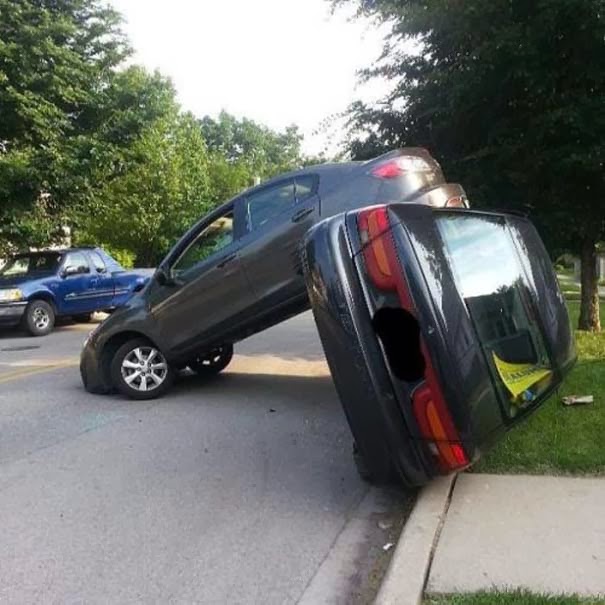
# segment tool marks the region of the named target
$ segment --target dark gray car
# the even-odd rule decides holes
[[[390,202],[410,202],[440,207],[467,206],[464,190],[458,185],[445,183],[441,168],[425,149],[408,148],[392,152],[367,162],[352,162],[315,166],[279,176],[230,200],[202,219],[182,238],[164,260],[146,289],[114,314],[91,335],[82,353],[81,372],[85,387],[92,392],[107,392],[115,388],[132,398],[147,399],[159,396],[169,387],[176,370],[187,367],[200,374],[214,374],[224,369],[231,360],[234,343],[308,309],[309,305],[302,270],[299,250],[304,234],[320,220],[352,209]]]

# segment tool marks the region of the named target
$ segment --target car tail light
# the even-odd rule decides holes
[[[400,156],[385,161],[372,169],[371,174],[377,178],[390,179],[399,177],[407,173],[432,172],[432,167],[426,160],[421,157],[415,156]]]
[[[451,198],[446,202],[445,207],[450,207],[469,208],[468,201],[465,196],[457,196]]]
[[[422,438],[426,440],[432,453],[436,456],[441,471],[446,473],[468,465],[469,461],[446,405],[434,366],[425,343],[421,337],[420,346],[426,365],[424,381],[416,390],[413,397],[413,410],[419,426]],[[363,255],[368,276],[375,287],[383,291],[396,292],[403,309],[415,316],[416,310],[397,254],[386,207],[382,206],[374,206],[361,211],[358,217],[358,228],[363,246]]]
[[[429,445],[431,452],[437,459],[442,471],[449,472],[467,466],[469,461],[446,407],[440,389],[435,387],[435,383],[427,376],[426,382],[416,389],[413,396],[413,405],[414,413],[418,423],[422,437]]]

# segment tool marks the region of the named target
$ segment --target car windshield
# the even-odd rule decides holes
[[[57,269],[61,259],[60,253],[35,253],[27,255],[19,255],[11,258],[0,271],[0,277],[21,276],[43,272],[53,272]]]
[[[542,394],[552,382],[553,376],[551,363],[545,347],[533,298],[528,287],[520,256],[523,252],[516,244],[504,219],[463,215],[448,215],[436,219],[458,289],[465,302],[508,413],[512,417]]]

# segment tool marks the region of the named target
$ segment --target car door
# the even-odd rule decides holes
[[[95,295],[93,288],[93,278],[87,256],[82,251],[74,251],[66,254],[60,269],[61,282],[58,287],[59,309],[60,314],[65,315],[87,313],[93,311],[95,305],[94,301]]]
[[[109,271],[102,257],[98,252],[91,250],[88,253],[92,269],[91,290],[91,294],[94,295],[94,299],[95,310],[101,310],[110,309],[114,304],[114,279],[112,275]]]
[[[178,356],[202,349],[206,343],[213,344],[228,336],[236,328],[240,316],[253,301],[250,286],[244,275],[240,260],[239,221],[235,216],[240,210],[235,204],[222,212],[214,213],[196,229],[185,237],[162,265],[160,275],[165,275],[158,284],[157,276],[150,296],[151,306],[168,353]]]
[[[320,204],[317,192],[317,177],[313,175],[302,175],[295,178],[289,178],[256,191],[245,197],[247,225],[247,232],[242,245],[245,252],[242,256],[244,270],[252,285],[258,302],[270,305],[276,305],[305,294],[305,288],[300,261],[299,247],[304,235],[320,217]]]

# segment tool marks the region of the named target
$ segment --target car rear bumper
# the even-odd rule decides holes
[[[19,323],[25,312],[27,302],[8,303],[0,303],[0,325],[15,325]]]

